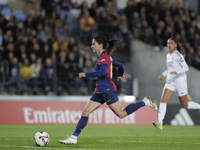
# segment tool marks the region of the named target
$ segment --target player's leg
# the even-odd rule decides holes
[[[164,119],[164,117],[166,113],[167,104],[169,100],[172,96],[174,93],[174,91],[167,88],[165,88],[162,95],[160,104],[159,105],[158,121],[162,123]]]
[[[182,95],[184,96],[179,96],[179,100],[181,105],[183,108],[187,108],[188,106],[187,95]]]
[[[163,91],[160,104],[159,105],[158,118],[158,122],[154,122],[152,123],[153,125],[154,126],[160,130],[162,130],[163,126],[162,128],[163,121],[166,113],[167,105],[167,103],[173,94],[174,92],[173,90],[166,88],[166,85],[163,90]]]
[[[153,108],[155,110],[157,110],[157,108],[156,104],[153,103],[149,97],[145,97],[143,100],[143,101],[138,102],[134,103],[132,103],[127,106],[123,109],[122,109],[120,101],[118,101],[109,105],[110,108],[119,118],[123,118],[130,114],[131,114],[136,111],[140,108],[144,106],[147,106]]]
[[[63,144],[75,144],[73,145],[77,144],[77,139],[79,135],[84,128],[87,124],[89,116],[92,112],[102,105],[101,103],[90,100],[89,100],[85,108],[83,109],[81,118],[80,119],[73,134],[68,138],[63,140],[59,140],[60,143]]]
[[[102,105],[101,103],[95,102],[91,100],[89,100],[85,108],[83,109],[81,118],[80,119],[73,134],[71,134],[77,137],[78,137],[78,136],[83,129],[86,125],[88,121],[89,116],[91,113]]]
[[[114,103],[110,105],[109,104],[110,109],[120,118],[123,118],[128,115],[125,109],[122,109],[120,101],[118,101]]]
[[[187,84],[188,83],[184,82],[180,84],[180,86],[179,84],[177,89],[179,100],[180,102],[182,107],[184,108],[191,109],[200,109],[200,104],[197,103],[191,100],[189,102],[188,98],[189,98],[191,99],[189,94],[188,93]]]
[[[188,92],[187,97],[187,101],[189,102],[194,101]]]
[[[189,101],[188,103],[188,100],[187,95],[183,95],[185,96],[179,96],[179,100],[181,104],[182,107],[188,109],[200,109],[200,104],[193,101]]]

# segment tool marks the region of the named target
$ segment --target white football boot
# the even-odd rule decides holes
[[[146,96],[147,97],[144,97],[143,101],[144,101],[146,106],[150,107],[156,111],[158,110],[157,105],[153,102],[152,101],[150,97]]]
[[[76,145],[77,143],[77,138],[74,138],[70,136],[71,137],[67,137],[69,138],[63,140],[59,140],[59,143],[69,145]]]

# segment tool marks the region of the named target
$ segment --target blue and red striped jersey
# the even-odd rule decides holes
[[[123,67],[121,64],[115,61],[113,63],[112,57],[109,55],[104,51],[104,52],[99,55],[101,56],[99,56],[95,66],[95,72],[89,72],[84,75],[87,77],[97,77],[96,86],[95,91],[94,92],[98,94],[110,92],[117,91],[117,88],[115,84],[112,80],[113,72],[112,74],[113,66],[114,65],[118,66],[120,72],[118,72],[118,75],[122,76],[124,72]]]

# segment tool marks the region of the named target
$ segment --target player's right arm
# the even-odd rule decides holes
[[[167,74],[168,70],[165,70],[159,77],[160,80],[164,80],[163,79]]]
[[[85,77],[99,77],[105,75],[106,75],[107,69],[108,68],[107,64],[101,64],[100,67],[101,68],[97,71],[93,72],[89,72],[85,73]]]

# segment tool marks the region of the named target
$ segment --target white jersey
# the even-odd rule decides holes
[[[167,66],[167,70],[161,74],[165,75],[163,76],[167,76],[166,79],[166,83],[175,82],[177,81],[178,82],[186,81],[187,80],[187,76],[186,76],[185,72],[189,70],[189,68],[183,56],[179,51],[175,50],[172,54],[168,53],[166,56],[167,62],[166,61]],[[176,75],[174,74],[169,74],[174,71],[178,73]]]

